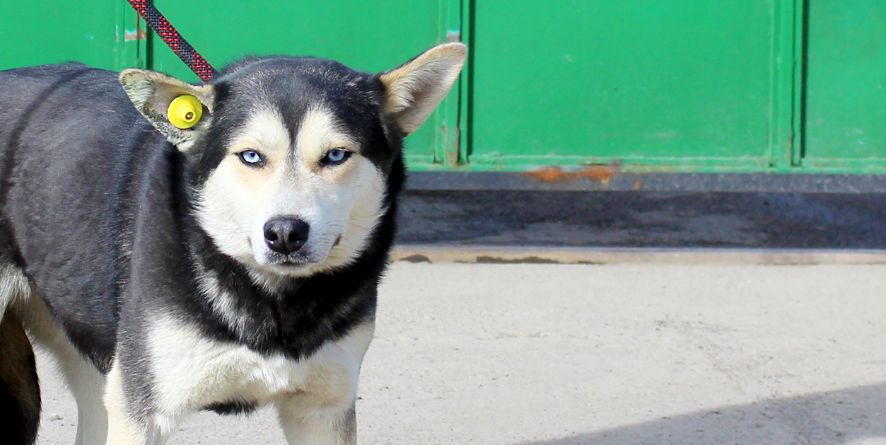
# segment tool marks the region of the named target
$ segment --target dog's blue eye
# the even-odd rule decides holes
[[[259,166],[264,164],[264,159],[261,154],[254,150],[246,150],[238,154],[241,161],[245,164],[251,166]]]
[[[326,165],[337,165],[342,163],[350,157],[352,153],[344,149],[337,148],[328,151],[321,160],[321,164]]]

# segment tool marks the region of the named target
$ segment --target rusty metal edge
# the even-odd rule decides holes
[[[484,263],[497,264],[520,263],[551,264],[586,264],[601,265],[624,264],[710,264],[745,265],[886,265],[886,250],[802,249],[724,249],[702,248],[612,248],[507,246],[399,245],[394,248],[391,256],[393,261],[420,263]]]
[[[562,191],[626,191],[695,192],[699,191],[718,192],[795,192],[818,193],[886,193],[886,175],[867,174],[779,173],[629,173],[604,170],[586,170],[566,171],[506,172],[411,172],[407,184],[408,190],[448,190],[459,191],[482,190],[539,190]]]

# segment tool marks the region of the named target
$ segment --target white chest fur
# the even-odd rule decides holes
[[[268,356],[261,355],[241,345],[213,340],[203,336],[195,329],[170,317],[162,317],[155,320],[149,334],[150,365],[154,378],[157,408],[169,413],[182,413],[202,408],[210,404],[237,401],[262,404],[294,396],[303,399],[302,403],[319,407],[349,406],[355,398],[360,364],[373,335],[374,324],[367,323],[354,328],[344,338],[324,344],[315,354],[301,361],[296,361],[279,354]]]

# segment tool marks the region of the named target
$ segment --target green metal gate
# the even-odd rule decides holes
[[[218,66],[248,54],[287,54],[332,57],[361,70],[384,70],[439,42],[462,39],[471,49],[464,76],[431,121],[408,141],[408,161],[412,171],[525,172],[542,182],[584,176],[595,180],[614,173],[795,173],[886,174],[886,0],[550,0],[351,0],[309,1],[156,0],[158,6],[206,58]],[[0,23],[0,68],[75,60],[110,69],[138,66],[165,71],[189,80],[197,80],[158,39],[147,32],[124,0],[103,0],[90,2],[7,2]]]

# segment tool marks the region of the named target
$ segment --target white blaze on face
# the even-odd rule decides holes
[[[222,252],[253,268],[255,272],[303,276],[345,265],[356,258],[365,246],[368,237],[383,212],[384,182],[382,173],[366,158],[360,155],[360,146],[335,119],[333,115],[323,108],[312,108],[306,112],[293,142],[279,113],[267,109],[256,112],[228,147],[228,153],[198,192],[199,198],[198,220]],[[291,255],[303,266],[285,266],[276,264],[264,238],[264,225],[269,219],[281,216],[300,218],[310,225],[307,243],[296,253]],[[338,166],[323,166],[320,162],[327,150],[342,148],[354,153],[348,160]],[[246,150],[257,150],[266,161],[263,167],[246,166],[237,155]]]

